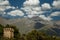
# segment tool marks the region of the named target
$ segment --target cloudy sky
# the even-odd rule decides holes
[[[45,20],[60,20],[60,0],[0,0],[0,17],[9,18],[9,19],[14,18],[18,18],[27,17],[31,18],[37,16]]]

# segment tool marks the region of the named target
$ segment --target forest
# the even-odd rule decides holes
[[[0,23],[0,40],[60,40],[60,37],[56,36],[57,35],[52,36],[48,35],[43,32],[42,32],[35,30],[35,29],[31,31],[26,34],[22,34],[20,33],[18,28],[16,26],[7,24],[8,25],[1,25]],[[3,28],[5,28],[6,27],[15,29],[14,30],[14,37],[12,38],[4,38],[3,35]]]

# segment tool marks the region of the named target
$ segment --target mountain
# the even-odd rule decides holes
[[[6,25],[7,24],[18,26],[16,27],[19,29],[20,33],[24,33],[22,34],[27,33],[32,30],[35,29],[39,31],[43,31],[45,33],[49,35],[55,35],[60,36],[60,21],[49,21],[43,20],[43,19],[39,17],[27,18],[22,18],[12,19],[8,19],[8,20],[1,17],[0,18],[0,24]]]
[[[53,25],[49,25],[51,24],[44,26],[44,27],[39,30],[42,31],[47,34],[49,35],[53,35],[60,36],[60,21],[52,21]]]

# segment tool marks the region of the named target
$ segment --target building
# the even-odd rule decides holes
[[[14,29],[12,28],[5,28],[3,29],[4,33],[3,31],[3,36],[6,38],[14,38]]]

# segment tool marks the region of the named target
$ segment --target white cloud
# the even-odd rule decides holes
[[[43,13],[47,11],[42,11],[43,8],[44,10],[51,9],[51,6],[47,3],[42,4],[42,7],[40,6],[40,4],[39,5],[40,1],[39,0],[27,0],[23,3],[23,7],[21,8],[21,10],[16,9],[16,10],[7,13],[7,14],[12,16],[24,16],[24,14],[23,11],[26,12],[28,18],[28,17],[31,18],[35,16],[38,16],[41,17],[42,19],[44,19],[44,20],[51,20],[51,18],[50,17],[45,17],[44,15],[42,15]],[[6,9],[10,9],[10,8],[15,9],[16,8],[9,5],[9,2],[7,0],[0,3],[0,5],[2,5],[2,6],[0,6],[0,11],[3,11],[4,12],[4,10],[6,10]],[[21,10],[23,10],[22,12]],[[4,14],[6,14],[5,12]],[[7,5],[5,6],[5,5]],[[18,8],[18,7],[17,7]],[[40,16],[39,16],[40,15]]]
[[[45,20],[49,21],[53,19],[51,17],[47,17],[44,15],[42,15],[38,16],[44,20]]]
[[[54,8],[59,9],[60,9],[60,1],[58,0],[59,1],[54,1],[52,5],[53,5]]]
[[[6,6],[6,9],[11,9],[9,8],[15,9],[15,7],[11,6]]]
[[[41,11],[41,7],[39,6],[32,8],[32,10],[37,11]]]
[[[24,5],[38,5],[40,3],[39,0],[26,0],[24,3]]]
[[[20,10],[15,10],[10,12],[9,11],[8,15],[15,16],[24,16],[24,13]]]
[[[5,9],[0,7],[0,11],[4,11]]]
[[[42,10],[46,10],[51,9],[51,8],[50,4],[46,3],[42,4]]]
[[[6,1],[1,0],[0,3],[0,11],[3,11],[7,8],[5,7],[9,5],[9,2],[6,0]]]
[[[6,12],[3,12],[2,16],[5,16]]]
[[[9,5],[9,2],[7,0],[5,1],[0,2],[0,5]]]
[[[0,11],[4,11],[4,10],[12,8],[13,9],[15,9],[15,7],[11,6],[10,5],[8,0],[4,0],[6,1],[3,0],[1,1],[0,2]]]
[[[21,9],[25,11],[27,15],[39,15],[43,13],[45,12],[43,11],[41,11],[41,7],[39,6],[35,7],[31,6],[31,8],[30,6],[22,8]]]
[[[38,0],[26,0],[23,4],[23,8],[20,8],[25,11],[27,15],[31,16],[35,15],[39,15],[43,13],[43,11],[41,11],[41,7],[39,5],[40,1]]]
[[[49,16],[59,16],[60,14],[60,12],[54,12]]]
[[[41,15],[45,12],[47,11],[42,11],[42,9],[47,10],[47,9],[51,9],[51,6],[47,3],[42,4],[42,7],[38,5],[41,5],[39,3],[41,2],[38,0],[26,0],[23,4],[23,8],[20,9],[24,11],[25,11],[27,15],[27,17],[31,18],[37,16],[38,16],[42,18],[44,20],[50,20],[48,21],[53,20],[49,17],[45,17],[45,15]],[[39,16],[39,15],[40,15],[41,16]]]
[[[15,9],[15,7],[7,6],[0,6],[0,11],[4,11],[4,10],[12,8],[13,9]]]
[[[1,13],[2,15],[6,12],[3,12],[7,9],[11,9],[9,8],[15,9],[15,7],[10,6],[9,1],[7,0],[3,1],[5,0],[0,0],[0,13],[1,11],[0,15]]]
[[[26,17],[31,18],[35,16],[37,15],[29,15]]]
[[[1,11],[0,12],[1,15],[5,14],[5,12]]]

